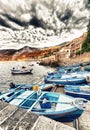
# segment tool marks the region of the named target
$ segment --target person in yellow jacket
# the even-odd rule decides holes
[[[34,85],[33,87],[33,91],[38,91],[39,90],[39,86],[38,85]]]
[[[33,91],[37,91],[37,96],[40,96],[42,92],[39,86],[38,85],[34,85],[33,87]]]

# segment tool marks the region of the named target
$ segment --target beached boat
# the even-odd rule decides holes
[[[10,91],[23,89],[27,90],[25,89],[30,90],[39,90],[40,89],[44,91],[50,91],[53,87],[57,87],[56,86],[55,84],[43,84],[45,83],[41,84],[42,83],[34,84],[35,83],[25,84],[27,83],[14,84],[12,81],[9,86],[10,86],[9,89]]]
[[[34,69],[11,69],[11,74],[14,74],[12,75],[17,74],[32,74],[32,70]]]
[[[48,73],[48,76],[59,77],[63,76],[64,77],[72,77],[76,76],[79,77],[83,77],[87,78],[90,77],[90,66],[86,66],[83,64],[81,64],[77,66],[70,66],[60,67],[54,72],[52,72]]]
[[[76,77],[74,76],[81,77],[85,77],[87,79],[89,76],[90,78],[90,72],[88,71],[82,70],[84,71],[79,71],[66,74],[63,75],[63,77],[67,77],[65,76],[72,77]]]
[[[35,91],[25,90],[20,90],[18,91],[14,91],[5,93],[0,95],[0,100],[2,100],[8,102],[10,104],[17,106],[17,107],[25,109],[29,112],[31,111],[32,112],[36,113],[36,114],[45,116],[62,122],[70,122],[74,120],[80,116],[84,110],[85,109],[85,105],[87,101],[85,99],[81,99],[81,98],[76,99],[70,96],[64,94],[56,93],[52,92],[40,91],[40,93]]]
[[[72,65],[59,67],[57,69],[58,73],[60,71],[61,72],[74,72],[79,71],[83,69],[84,71],[86,68],[90,68],[90,62],[83,62],[85,63],[80,63]],[[88,69],[87,70],[88,72]],[[63,70],[64,71],[62,71],[62,70]]]
[[[84,67],[84,70],[90,72],[90,66],[88,67]]]
[[[75,97],[79,97],[84,98],[90,100],[90,84],[83,84],[79,85],[66,85],[64,88],[65,93],[68,95]]]
[[[56,76],[44,76],[44,82],[47,83],[61,84],[65,85],[69,85],[72,84],[70,85],[77,84],[87,83],[87,82],[85,77],[81,77],[73,76],[72,77],[67,75],[65,77],[63,76],[59,77],[59,76],[54,77]]]
[[[86,78],[90,76],[90,68],[88,67],[82,68],[84,67],[79,68],[81,67],[75,67],[77,68],[72,68],[64,69],[64,70],[63,72],[61,68],[61,70],[49,73],[47,74],[54,77],[58,76],[59,77],[61,76],[68,77],[66,76],[71,77],[76,76],[80,77],[84,76],[82,77],[86,77]]]
[[[78,70],[78,68],[66,67],[61,67],[57,68],[54,72],[48,72],[47,74],[51,76],[62,76],[63,74],[67,74],[71,72],[74,72]]]
[[[64,74],[64,73],[68,73],[73,72],[80,71],[80,67],[78,66],[74,67],[76,66],[68,66],[66,67],[61,67],[57,69],[57,72]]]

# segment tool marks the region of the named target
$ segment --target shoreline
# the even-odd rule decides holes
[[[49,66],[54,67],[66,66],[70,65],[81,64],[90,63],[90,53],[88,52],[89,53],[85,53],[81,55],[78,55],[74,57],[68,58],[64,58],[64,57],[59,60],[59,61],[55,59],[56,60],[52,59],[52,56],[50,59],[50,57],[42,59],[39,63],[41,65]]]

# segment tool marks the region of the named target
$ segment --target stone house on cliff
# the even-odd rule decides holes
[[[75,39],[68,43],[67,43],[61,47],[60,51],[56,54],[55,59],[59,61],[65,59],[69,59],[71,57],[75,57],[76,56],[76,52],[80,51],[81,50],[83,41],[85,40],[86,34],[84,34],[80,37]]]

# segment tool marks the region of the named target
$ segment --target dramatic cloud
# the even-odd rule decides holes
[[[89,16],[90,8],[90,4],[89,0],[0,0],[0,27],[3,31],[0,32],[0,42],[1,48],[10,47],[15,48],[18,43],[18,47],[24,46],[25,45],[39,47],[45,47],[50,46],[55,44],[59,44],[72,38],[77,37],[82,34],[85,30],[86,32],[88,22],[90,18]],[[6,35],[6,34],[3,33],[7,33],[7,38]],[[8,43],[7,45],[7,41],[8,39]]]

